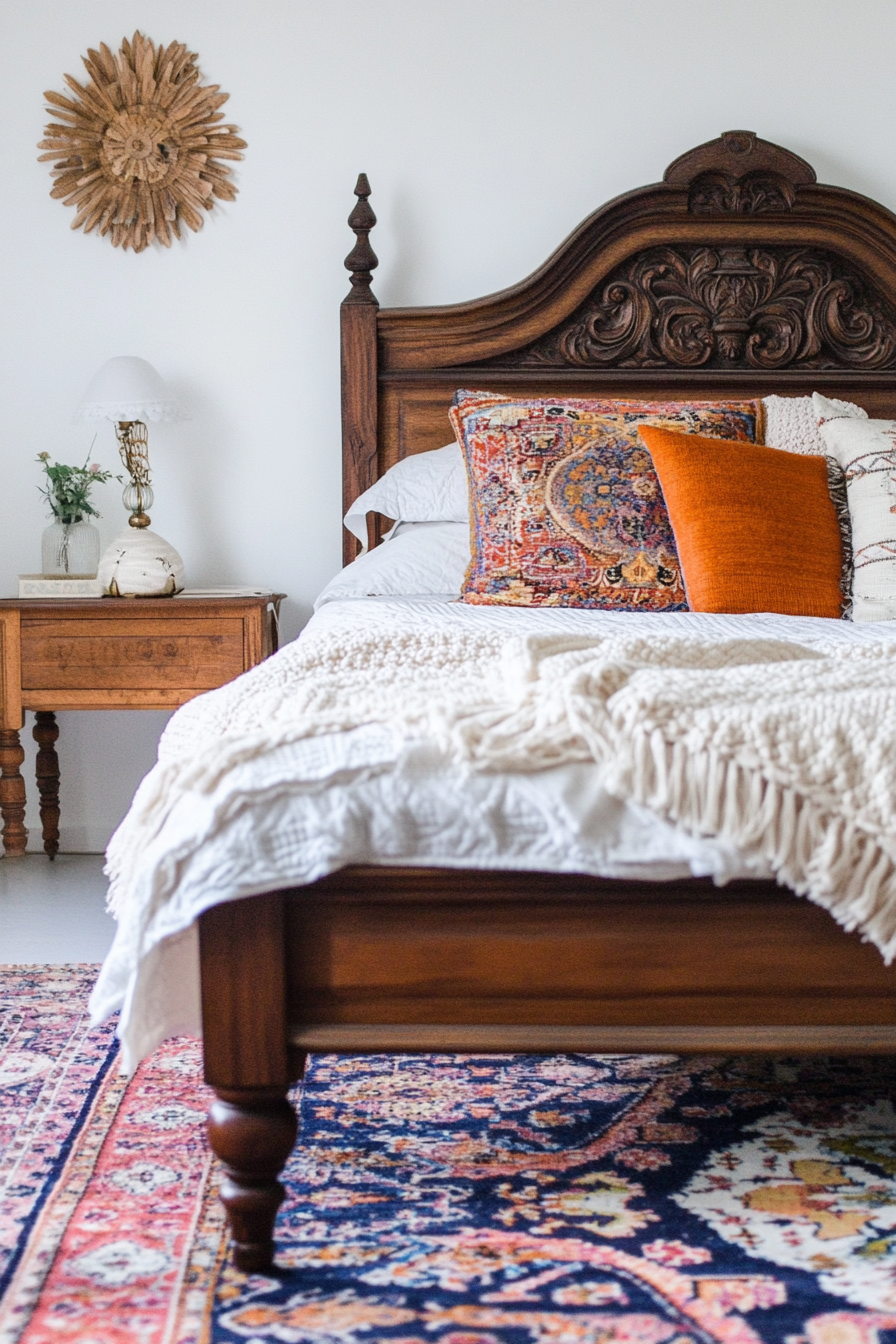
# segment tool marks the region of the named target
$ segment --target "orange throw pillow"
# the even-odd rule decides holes
[[[841,578],[841,542],[837,516],[829,491],[825,457],[800,455],[774,449],[639,425],[639,433],[649,449],[670,516],[690,607],[694,611],[733,613],[771,612],[796,615],[840,618],[842,609]]]

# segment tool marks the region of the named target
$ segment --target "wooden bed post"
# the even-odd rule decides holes
[[[366,175],[361,173],[354,190],[358,200],[347,221],[356,235],[356,244],[344,262],[351,275],[351,289],[341,306],[341,382],[343,453],[343,515],[355,498],[374,483],[378,474],[377,416],[377,316],[379,304],[371,289],[372,271],[379,263],[369,241],[369,234],[377,220],[368,202],[370,188]],[[343,535],[343,563],[349,563],[357,554],[357,540],[344,530]]]
[[[286,1096],[291,1082],[287,1045],[284,922],[284,894],[273,893],[214,906],[200,917],[200,932],[205,1078],[218,1095],[209,1112],[208,1130],[211,1147],[226,1169],[220,1195],[228,1213],[236,1268],[247,1273],[270,1270],[274,1258],[273,1227],[285,1190],[278,1178],[297,1136],[297,1118]]]

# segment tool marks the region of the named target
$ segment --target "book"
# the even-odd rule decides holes
[[[18,575],[18,598],[103,598],[103,584],[94,576],[58,576],[38,574]]]
[[[18,576],[18,598],[92,598],[105,596],[102,582],[93,576],[61,576],[33,574]],[[183,598],[210,598],[215,597],[228,598],[273,596],[271,589],[239,585],[224,585],[211,587],[184,589],[176,595]]]

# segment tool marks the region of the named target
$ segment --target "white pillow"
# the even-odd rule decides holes
[[[366,547],[367,541],[366,515],[370,512],[378,513],[397,522],[434,522],[438,521],[469,522],[469,500],[466,470],[460,448],[456,442],[442,448],[413,454],[394,465],[370,488],[354,501],[344,519],[346,528]]]
[[[314,603],[315,610],[331,601],[386,596],[434,596],[450,599],[459,598],[471,555],[469,522],[399,523],[379,546],[361,555],[337,574],[327,585]]]
[[[812,397],[783,397],[774,395],[762,398],[765,415],[765,446],[800,454],[824,456],[828,451],[820,434]],[[854,403],[832,398],[829,404],[837,408],[840,414],[849,417],[867,419],[867,413]]]
[[[857,621],[896,620],[896,420],[854,419],[843,414],[836,403],[816,393],[813,398],[820,435],[827,453],[839,463],[845,475],[852,534],[854,570],[853,585],[853,619]]]

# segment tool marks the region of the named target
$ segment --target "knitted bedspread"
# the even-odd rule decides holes
[[[146,848],[174,807],[196,792],[209,794],[235,765],[301,738],[380,722],[407,741],[427,741],[430,750],[478,771],[532,771],[576,761],[595,761],[610,793],[643,805],[696,833],[719,838],[768,861],[779,880],[826,908],[848,930],[859,929],[890,962],[896,952],[896,646],[888,642],[810,647],[782,639],[743,638],[714,641],[676,635],[544,635],[508,638],[504,631],[397,630],[391,639],[362,630],[318,637],[312,632],[236,682],[192,702],[175,716],[161,741],[159,763],[146,779],[109,849],[110,908],[124,911]]]

